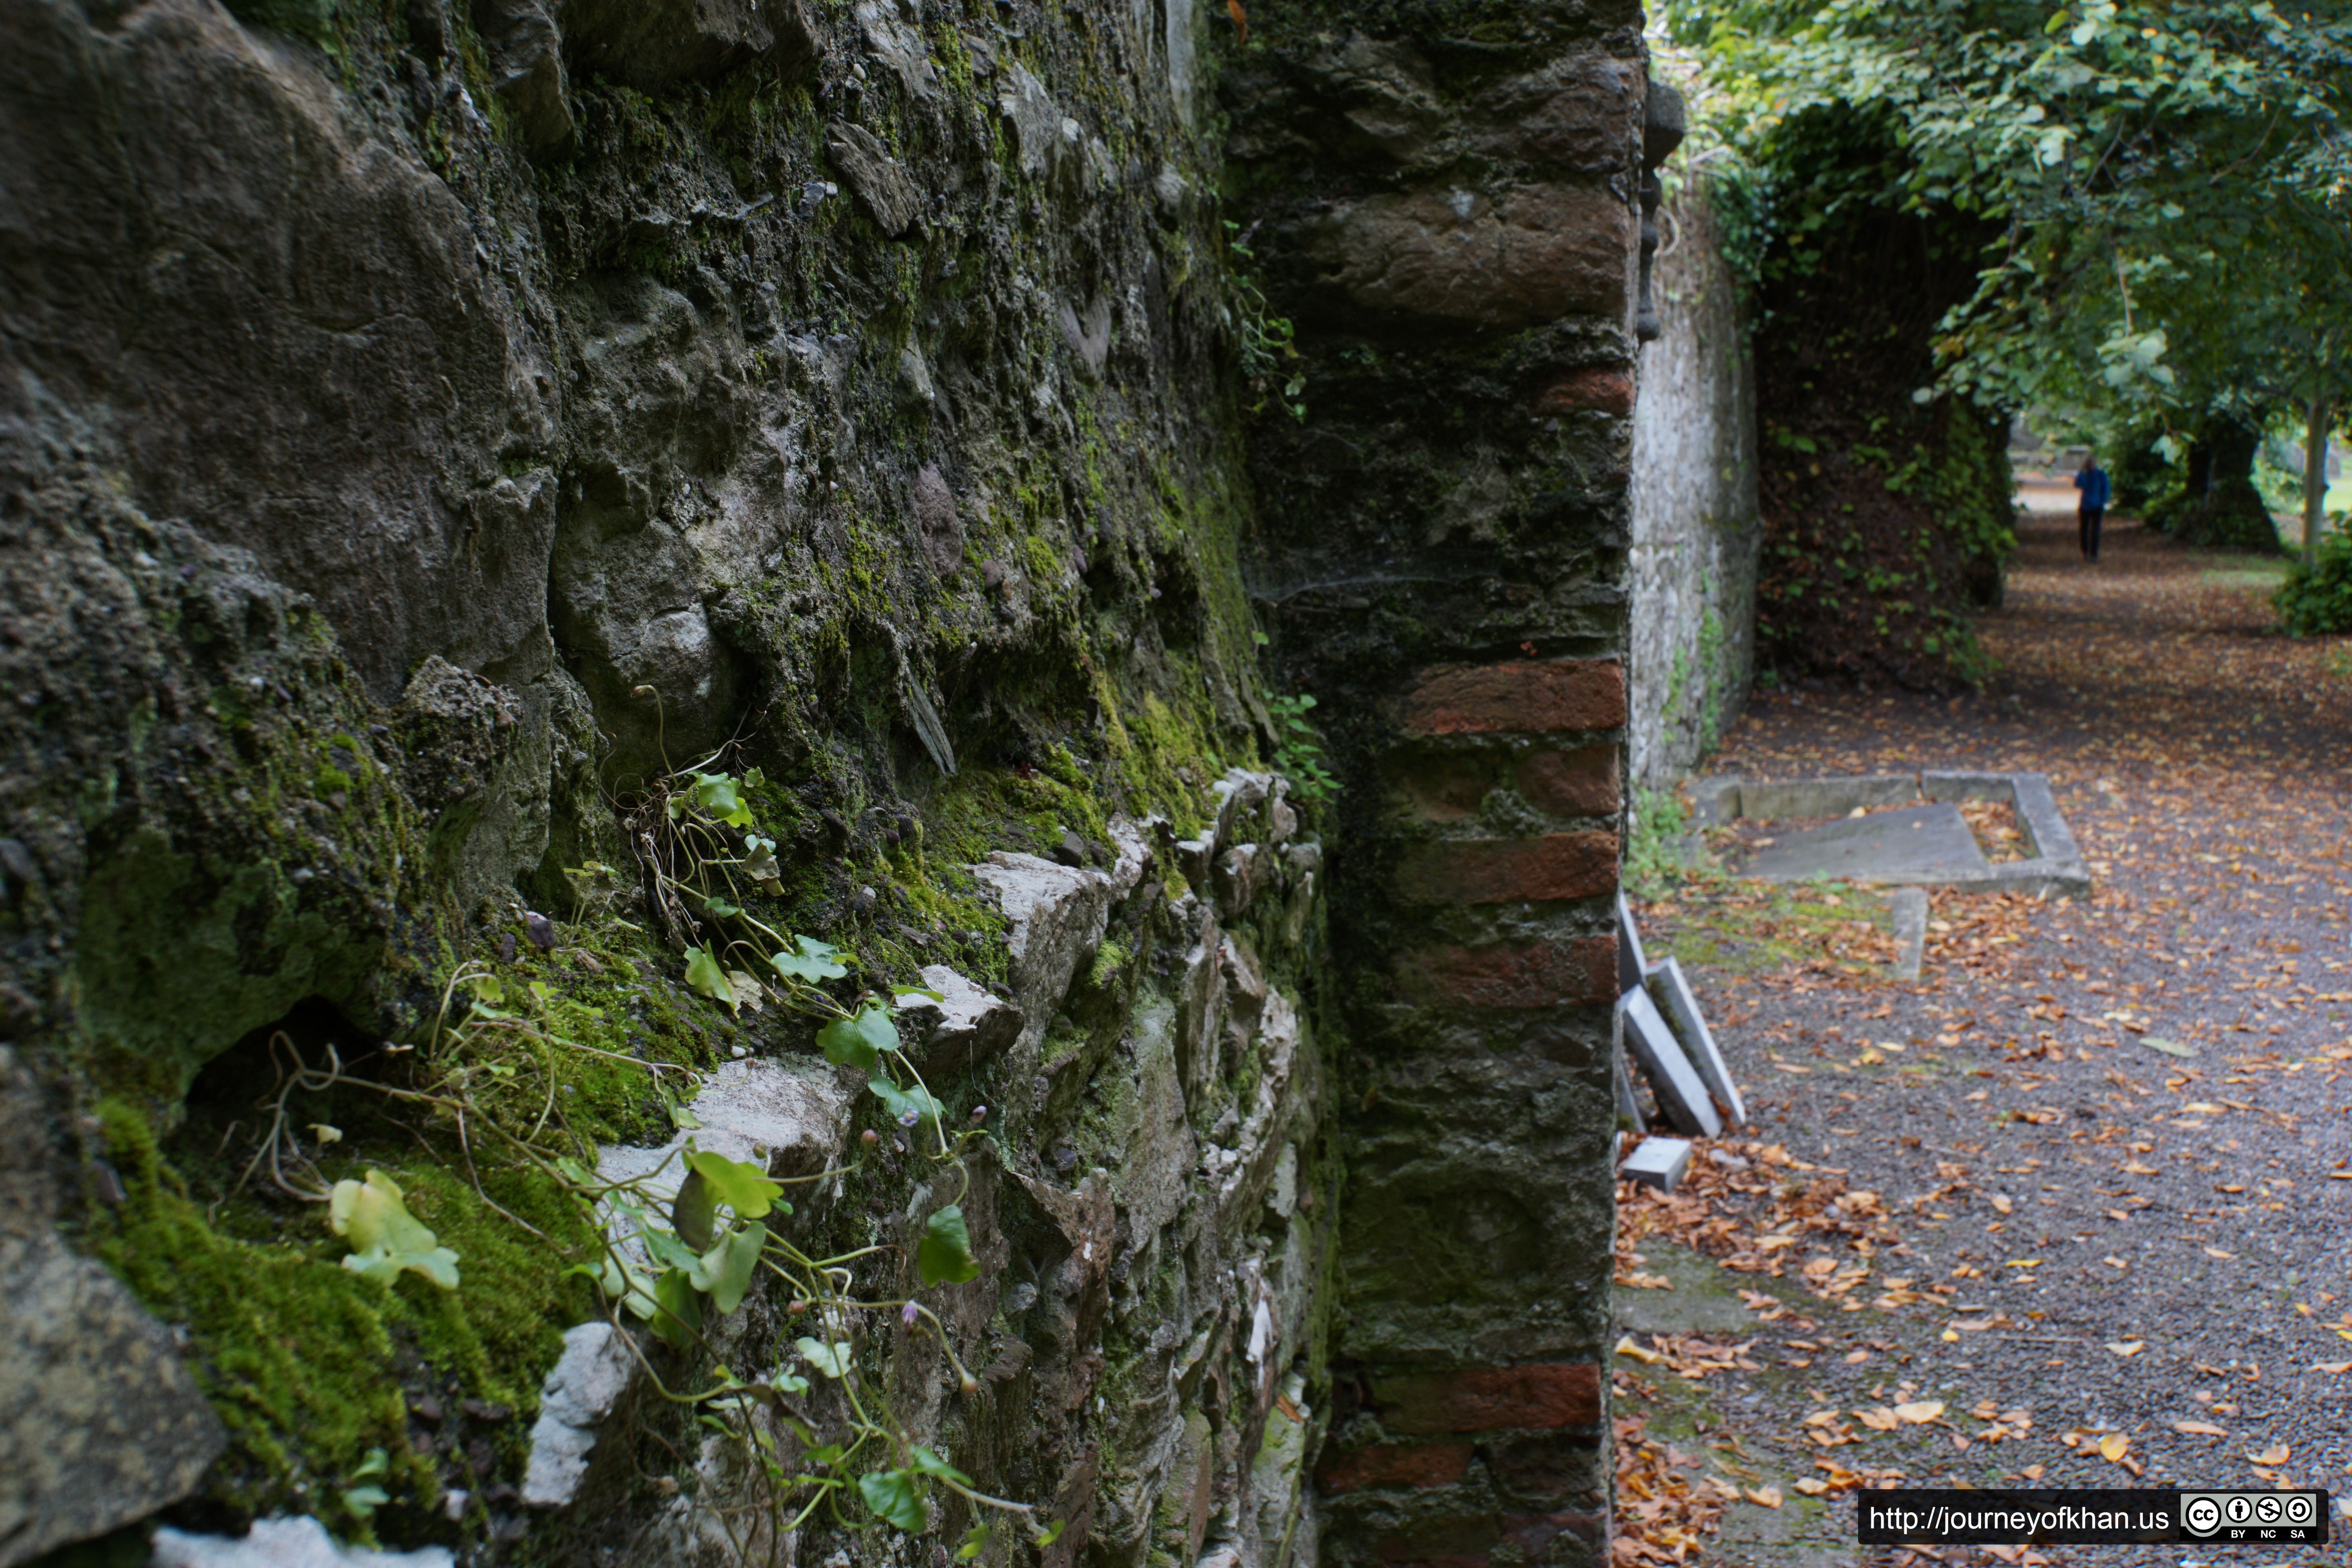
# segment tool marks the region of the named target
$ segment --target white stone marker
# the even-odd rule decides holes
[[[1650,988],[1663,1013],[1686,1051],[1702,1081],[1728,1115],[1731,1126],[1746,1126],[1747,1118],[1743,1100],[1700,1010],[1694,993],[1676,959],[1669,957],[1650,976]]]
[[[1626,1040],[1657,1094],[1661,1110],[1676,1130],[1688,1135],[1718,1137],[1723,1127],[1706,1089],[1645,990],[1628,990],[1621,1000]]]
[[[1693,1145],[1687,1140],[1653,1135],[1644,1139],[1620,1168],[1621,1177],[1666,1192],[1675,1190],[1688,1169]]]

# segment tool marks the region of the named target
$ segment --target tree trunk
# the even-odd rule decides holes
[[[2307,571],[2315,565],[2317,542],[2324,518],[2324,505],[2326,489],[2326,458],[2333,412],[2332,402],[2326,395],[2317,395],[2307,403],[2306,437],[2305,442],[2303,561]]]

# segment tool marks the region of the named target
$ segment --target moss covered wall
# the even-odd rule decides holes
[[[0,1268],[63,1285],[6,1299],[74,1351],[0,1374],[64,1443],[161,1358],[152,1439],[92,1447],[70,1498],[25,1468],[0,1481],[0,1561],[143,1561],[157,1527],[235,1536],[257,1518],[313,1516],[338,1536],[490,1563],[912,1559],[966,1541],[982,1563],[1282,1565],[1370,1549],[1387,1509],[1525,1513],[1555,1555],[1599,1539],[1597,1363],[1608,1228],[1605,956],[1622,765],[1626,334],[1643,66],[1634,12],[1606,6],[1250,12],[1022,1],[35,0],[0,26],[0,1095],[21,1139]],[[806,1113],[741,1149],[812,1181],[776,1233],[887,1304],[836,1321],[785,1288],[753,1292],[701,1345],[667,1349],[599,1293],[600,1220],[553,1163],[732,1135],[709,1086],[754,1069]],[[1474,1490],[1406,1504],[1306,1479],[1338,1412],[1354,1454],[1413,1375],[1528,1363],[1566,1393],[1483,1455]],[[824,1062],[811,1012],[946,976],[1019,1016],[986,1047],[908,1022],[903,1058],[965,1136],[961,1190],[856,1069]],[[604,1317],[639,1350],[577,1499],[542,1507],[530,1479],[566,1330]],[[354,1273],[320,1198],[378,1170],[457,1259],[458,1284]],[[876,1451],[810,1458],[856,1425],[795,1343],[838,1331],[887,1406]],[[722,977],[795,933],[834,944],[846,973],[804,989]],[[943,1203],[964,1212],[980,1278],[934,1282],[912,1259]],[[1461,721],[1465,669],[1532,692],[1536,714]],[[1525,1124],[1497,1122],[1470,1059],[1507,1039]],[[1507,859],[1491,900],[1434,877],[1454,837]],[[1347,792],[1314,805],[1255,767],[1281,742]],[[1325,693],[1321,737],[1273,728],[1267,688]],[[1426,1182],[1403,1151],[1425,1115],[1461,1158]],[[1567,1160],[1580,1178],[1547,1206],[1494,1195]],[[895,1524],[859,1478],[888,1471],[926,1500]],[[694,771],[736,781],[740,820],[700,816]],[[1459,1230],[1517,1269],[1499,1284],[1437,1245]],[[688,1407],[720,1369],[767,1392]],[[1005,1511],[910,1466],[939,1453]],[[1451,1064],[1412,1059],[1415,1005]]]

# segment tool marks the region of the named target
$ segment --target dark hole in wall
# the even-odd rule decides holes
[[[205,1202],[240,1192],[263,1202],[310,1207],[275,1184],[267,1157],[242,1185],[239,1181],[271,1129],[279,1093],[299,1073],[308,1073],[318,1087],[295,1086],[284,1098],[285,1131],[313,1160],[322,1152],[314,1123],[335,1128],[342,1134],[336,1156],[366,1142],[411,1140],[397,1103],[365,1083],[411,1087],[411,1053],[393,1051],[323,996],[299,1000],[281,1017],[244,1036],[199,1071],[187,1092],[185,1119],[171,1138],[165,1154]],[[303,1184],[282,1157],[278,1169],[299,1186]],[[326,1163],[339,1170],[345,1159],[331,1158]]]

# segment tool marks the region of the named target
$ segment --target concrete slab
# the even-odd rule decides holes
[[[1843,816],[1858,808],[1874,808],[1907,804],[1920,799],[1918,778],[1911,773],[1783,781],[1739,780],[1737,792],[1738,815],[1753,819],[1772,820]]]
[[[1926,889],[1914,887],[1890,889],[1886,896],[1892,915],[1897,948],[1895,973],[1898,980],[1916,981],[1920,974],[1929,903]]]
[[[1669,956],[1647,980],[1653,996],[1706,1086],[1727,1114],[1730,1126],[1745,1126],[1748,1121],[1743,1100],[1728,1070],[1678,960]]]
[[[1780,837],[1772,846],[1751,852],[1739,872],[1744,876],[1776,881],[1798,881],[1819,877],[1863,882],[1923,880],[1941,883],[1990,879],[1993,870],[1955,804],[1931,803],[1840,821]]]
[[[1687,1140],[1657,1136],[1646,1137],[1619,1168],[1619,1174],[1625,1179],[1666,1192],[1675,1191],[1688,1170],[1693,1145]]]
[[[1628,991],[1621,1000],[1626,1042],[1657,1094],[1661,1111],[1676,1130],[1686,1134],[1712,1138],[1719,1135],[1723,1126],[1705,1087],[1645,990]]]

